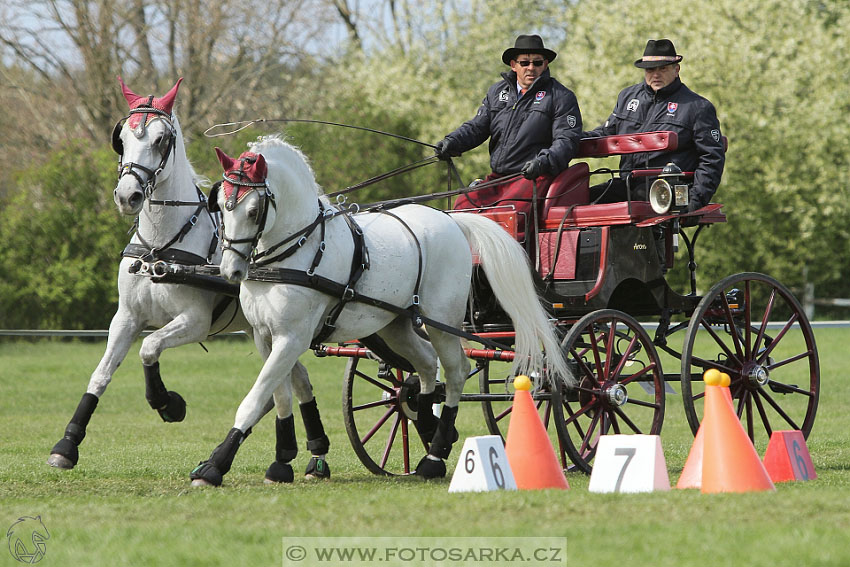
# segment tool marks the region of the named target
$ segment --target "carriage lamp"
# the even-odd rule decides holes
[[[665,214],[671,211],[677,213],[687,209],[689,197],[687,184],[682,183],[683,178],[681,169],[671,162],[664,167],[658,179],[653,182],[649,190],[649,200],[653,211],[657,214]]]

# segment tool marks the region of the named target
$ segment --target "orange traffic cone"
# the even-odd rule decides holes
[[[568,489],[569,485],[559,463],[552,445],[530,394],[531,382],[527,376],[519,376],[514,380],[515,393],[505,448],[508,460],[516,482],[517,488],[521,490],[544,489],[549,488]]]
[[[676,485],[677,489],[701,488],[702,482],[704,447],[704,431],[703,424],[701,423],[696,435],[684,467]],[[728,402],[734,412],[734,407],[729,389],[724,387],[722,391],[724,399]],[[711,369],[705,373],[704,378],[714,376],[715,372],[720,377],[720,372],[715,369]]]
[[[782,431],[774,431],[771,436],[763,460],[765,467],[774,483],[798,480],[814,480],[817,476],[805,440],[801,431],[797,430],[786,430]]]
[[[701,488],[704,448],[704,431],[703,426],[701,423],[696,435],[682,472],[676,484],[677,489]]]
[[[744,430],[723,391],[728,391],[729,375],[708,371],[704,377],[706,386],[703,423],[704,439],[701,492],[706,493],[729,492],[740,492],[776,490],[752,443]]]

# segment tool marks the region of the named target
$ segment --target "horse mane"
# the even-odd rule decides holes
[[[269,174],[271,175],[274,168],[271,163],[279,163],[278,169],[282,169],[293,174],[297,183],[313,187],[318,196],[323,197],[324,192],[321,186],[317,183],[314,172],[310,164],[309,159],[299,148],[287,142],[281,134],[275,134],[261,137],[248,144],[249,150],[255,153],[262,154],[270,165]]]
[[[180,151],[186,158],[186,163],[193,181],[198,187],[203,187],[207,188],[211,186],[210,178],[197,173],[194,168],[186,153],[186,144],[178,118],[176,114],[172,114],[172,124],[174,127],[176,136],[175,143],[175,150]]]

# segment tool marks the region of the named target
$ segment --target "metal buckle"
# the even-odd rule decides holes
[[[351,301],[354,299],[355,295],[355,290],[353,290],[350,286],[346,286],[346,287],[342,295],[342,301]]]
[[[418,294],[415,294],[413,297],[413,305],[414,305],[418,306],[420,303],[420,298]]]

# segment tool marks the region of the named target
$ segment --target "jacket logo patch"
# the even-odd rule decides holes
[[[628,102],[627,109],[628,111],[632,111],[633,112],[637,110],[640,103],[639,99],[634,98],[636,99],[632,99]]]
[[[720,131],[717,129],[712,129],[710,133],[715,142],[720,142],[721,136]]]
[[[504,90],[499,93],[498,98],[500,102],[507,102],[508,100],[508,90]]]
[[[568,126],[571,128],[575,127],[577,122],[576,117],[572,115],[569,115],[566,117]]]
[[[668,113],[672,113],[671,114],[675,113],[678,107],[678,103],[672,102],[668,102],[667,109]]]
[[[544,91],[538,91],[535,96],[535,100],[538,101],[542,100],[546,95],[546,92]]]

